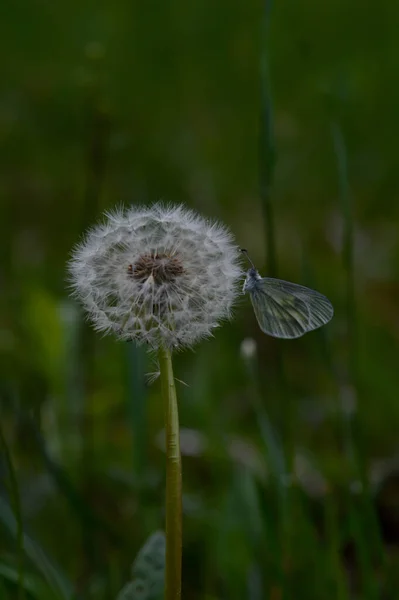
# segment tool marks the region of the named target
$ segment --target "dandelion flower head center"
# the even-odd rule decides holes
[[[134,279],[143,283],[152,277],[156,285],[160,285],[163,283],[171,283],[178,277],[183,274],[184,270],[183,265],[179,256],[175,256],[162,253],[153,252],[139,256],[134,265],[130,264],[128,268],[128,274]]]

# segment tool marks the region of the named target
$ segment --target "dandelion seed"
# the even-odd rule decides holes
[[[160,376],[160,370],[156,370],[158,371],[150,372],[145,374],[145,382],[147,386],[151,386]]]
[[[69,269],[74,294],[78,297],[98,331],[112,332],[122,339],[145,343],[156,349],[162,346],[172,349],[187,347],[210,335],[222,320],[229,318],[234,301],[238,294],[237,284],[242,272],[239,266],[239,249],[234,244],[231,235],[225,227],[207,220],[184,207],[156,204],[149,207],[137,207],[108,213],[104,224],[94,227],[74,250]]]

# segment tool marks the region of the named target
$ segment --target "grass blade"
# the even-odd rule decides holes
[[[67,579],[52,562],[37,542],[24,533],[22,537],[24,552],[31,561],[41,573],[49,585],[55,593],[57,598],[64,600],[71,600],[76,597],[72,584]],[[0,497],[0,520],[14,538],[17,538],[18,532],[18,523],[10,507],[5,499]]]
[[[364,597],[373,599],[378,596],[375,581],[375,573],[372,553],[367,541],[371,536],[374,540],[379,551],[379,562],[385,563],[385,556],[371,495],[366,468],[363,458],[363,446],[361,433],[358,427],[356,410],[348,410],[342,402],[341,415],[343,434],[347,455],[350,462],[353,480],[361,482],[361,496],[358,503],[354,503],[353,496],[349,496],[349,522],[357,553],[357,557],[361,574]],[[347,381],[341,376],[337,376],[341,390],[352,390],[354,408],[356,407],[358,384],[358,363],[355,286],[354,243],[354,228],[353,205],[349,182],[347,150],[343,130],[337,117],[331,120],[331,131],[336,159],[343,225],[342,260],[346,278],[346,298],[347,350],[348,376]]]
[[[0,441],[4,454],[9,476],[9,491],[12,505],[14,509],[16,530],[15,535],[17,543],[18,555],[18,599],[23,600],[25,596],[24,571],[24,559],[23,536],[23,528],[21,508],[17,478],[9,449],[1,427],[0,425]]]
[[[260,170],[260,198],[264,217],[266,242],[267,246],[267,268],[269,277],[277,277],[277,258],[275,237],[274,214],[271,193],[274,178],[275,164],[276,158],[273,131],[273,117],[271,87],[269,69],[269,29],[271,6],[271,0],[265,0],[262,23],[260,73],[261,102],[260,111],[260,131],[259,148]]]
[[[17,479],[9,449],[0,424],[0,441],[4,454],[9,476],[9,490],[11,501],[14,511],[15,516],[17,551],[18,549],[18,599],[23,600],[25,596],[24,589],[24,560],[23,537],[23,526],[19,491]]]
[[[26,573],[23,581],[24,589],[29,595],[38,600],[50,600],[54,597],[47,586],[42,580],[30,573]],[[2,562],[0,565],[0,577],[4,580],[19,586],[20,584],[19,569],[9,564]],[[8,597],[6,596],[0,595],[1,599]]]

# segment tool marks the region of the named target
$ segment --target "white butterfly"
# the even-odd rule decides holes
[[[334,310],[330,300],[318,292],[306,287],[274,278],[261,277],[248,256],[246,250],[242,249],[253,267],[248,270],[242,291],[249,292],[258,323],[263,332],[274,337],[289,339],[297,338],[328,323],[333,316]]]

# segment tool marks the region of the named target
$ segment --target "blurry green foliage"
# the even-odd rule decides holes
[[[394,599],[398,596],[399,483],[397,461],[398,400],[399,162],[398,5],[384,0],[368,11],[360,0],[292,3],[275,2],[270,16],[268,55],[273,106],[271,127],[276,160],[270,198],[273,214],[272,230],[267,226],[258,183],[270,167],[259,155],[261,99],[260,62],[263,51],[263,3],[193,1],[96,2],[3,0],[0,21],[0,150],[1,238],[0,395],[2,429],[12,463],[0,460],[1,527],[0,558],[0,598],[57,598],[115,599],[129,577],[130,562],[144,539],[163,525],[164,475],[160,386],[145,386],[145,372],[156,370],[141,351],[93,333],[68,295],[65,262],[83,230],[113,205],[167,200],[183,202],[206,215],[224,220],[259,266],[268,264],[266,231],[273,231],[279,276],[313,286],[332,298],[337,313],[329,327],[291,343],[266,338],[258,329],[248,301],[239,302],[234,321],[219,330],[214,339],[176,357],[176,376],[189,385],[179,385],[184,475],[184,522],[183,597],[197,599]],[[247,336],[256,340],[256,351],[250,370],[239,349]],[[19,525],[12,497],[12,470],[17,480],[22,517]],[[21,582],[19,526],[23,526],[23,586]]]

